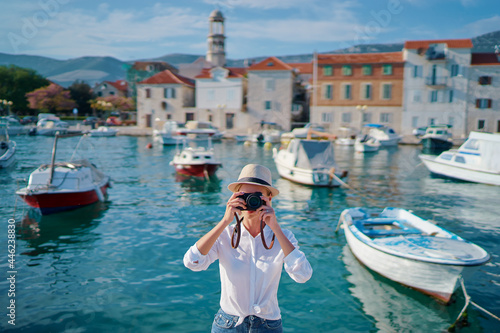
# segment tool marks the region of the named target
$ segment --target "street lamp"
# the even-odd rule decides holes
[[[360,133],[362,132],[363,122],[364,112],[367,110],[368,106],[366,105],[358,105],[357,104],[356,109],[360,111]]]
[[[13,102],[12,101],[8,101],[4,99],[2,100],[0,100],[0,104],[2,104],[2,114],[5,107],[7,107],[7,115],[10,115],[10,109],[13,104]]]

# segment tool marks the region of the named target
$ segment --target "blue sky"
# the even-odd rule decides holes
[[[290,55],[329,51],[364,43],[398,43],[406,40],[468,38],[500,29],[500,6],[497,0],[375,0],[371,1],[353,0],[233,0],[136,1],[128,0],[106,2],[91,0],[25,0],[21,1],[3,1],[0,13],[0,53],[40,55],[60,59],[65,59],[86,56],[110,56],[123,60],[153,58],[172,53],[181,53],[202,55],[206,54],[206,38],[208,31],[208,17],[215,8],[221,10],[226,18],[226,51],[228,59],[242,59],[250,57]]]

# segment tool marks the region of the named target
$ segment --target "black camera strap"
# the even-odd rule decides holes
[[[234,215],[236,219],[236,224],[233,230],[233,232],[231,238],[231,244],[234,249],[236,249],[238,246],[240,241],[241,235],[241,222],[243,221],[244,217],[241,217],[241,219],[239,219],[237,214],[235,212]],[[236,242],[234,241],[234,237],[236,233]]]

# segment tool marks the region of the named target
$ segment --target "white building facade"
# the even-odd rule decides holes
[[[468,78],[468,96],[466,109],[467,117],[467,122],[466,127],[467,131],[482,131],[496,133],[500,132],[500,54],[489,53],[478,53],[472,55],[471,65]]]
[[[407,41],[402,52],[405,62],[403,108],[401,130],[403,135],[411,135],[414,128],[440,124],[450,125],[454,137],[468,137],[467,118],[468,78],[471,61],[471,50],[473,46],[471,39],[457,39],[453,40]]]
[[[196,108],[191,111],[196,114],[194,120],[207,121],[212,122],[214,126],[222,130],[245,129],[247,124],[245,110],[245,101],[247,86],[247,81],[244,68],[233,68],[215,67],[210,69],[206,69],[199,75],[195,78],[196,90],[195,98],[196,102]]]
[[[165,121],[170,120],[181,122],[185,122],[190,116],[187,108],[193,108],[195,101],[195,92],[194,81],[174,73],[169,70],[166,70],[138,83],[137,84],[137,126],[145,128],[154,128],[158,129],[162,127]]]

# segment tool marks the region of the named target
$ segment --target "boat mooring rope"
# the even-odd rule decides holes
[[[471,304],[495,319],[499,321],[500,321],[500,317],[499,317],[488,311],[471,300],[471,298],[468,294],[465,287],[464,281],[462,276],[459,277],[459,278],[464,295],[465,299],[465,304],[454,323],[449,327],[448,331],[453,331],[457,323],[462,317],[468,306]]]

